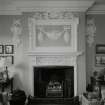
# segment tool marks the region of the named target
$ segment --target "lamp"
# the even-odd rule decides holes
[[[9,63],[8,59],[5,58],[7,57],[1,57],[0,60],[0,78],[3,79],[7,79],[12,78],[15,74],[14,68],[15,69],[13,65],[10,65],[10,61]]]
[[[5,59],[6,58],[2,57],[0,59],[0,72],[3,72],[4,71],[5,63]]]
[[[8,72],[6,62],[6,58],[2,57],[1,56],[0,63],[0,73],[2,74],[1,77],[1,78],[6,80],[7,78],[8,80]]]

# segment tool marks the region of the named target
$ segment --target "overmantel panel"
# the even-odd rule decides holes
[[[42,52],[42,51],[45,52],[76,52],[77,50],[77,32],[79,20],[79,18],[74,15],[74,14],[69,11],[55,11],[51,12],[47,11],[36,11],[33,16],[28,18],[29,34],[29,42],[30,46],[29,51]]]

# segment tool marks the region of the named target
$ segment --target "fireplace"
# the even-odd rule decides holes
[[[34,70],[33,68],[34,74],[34,97],[29,97],[28,99],[29,105],[51,105],[49,104],[58,105],[79,105],[79,97],[75,95],[76,91],[74,90],[76,90],[75,85],[76,87],[75,82],[75,70],[74,66],[54,65],[42,65],[38,66],[34,66]]]
[[[77,71],[78,65],[78,56],[83,54],[82,50],[79,53],[78,48],[77,41],[78,41],[77,37],[78,31],[77,32],[78,26],[79,18],[74,15],[70,15],[70,11],[60,11],[53,15],[53,12],[47,11],[46,19],[41,18],[37,18],[40,20],[37,20],[35,15],[27,20],[29,20],[28,24],[29,26],[29,40],[30,40],[29,44],[30,48],[29,54],[30,72],[29,70],[30,76],[30,82],[31,88],[30,90],[33,97],[30,99],[31,104],[29,105],[35,105],[33,104],[40,105],[53,104],[70,105],[74,105],[75,101],[75,97],[78,95],[77,90],[78,82],[77,84],[78,74],[78,69]],[[62,16],[57,16],[57,14],[62,14]],[[46,13],[42,11],[41,13]],[[63,18],[61,17],[64,16]]]
[[[72,66],[37,66],[39,67],[34,67],[34,96],[40,98],[72,98],[74,95],[74,67]]]
[[[28,18],[29,34],[29,52],[28,52],[30,67],[29,65],[30,71],[29,70],[30,76],[30,82],[31,80],[30,85],[31,89],[29,90],[32,96],[41,97],[68,97],[77,96],[78,92],[77,91],[77,81],[78,75],[77,77],[78,56],[82,55],[83,53],[83,51],[78,51],[78,39],[77,34],[78,36],[78,31],[79,17],[75,16],[71,11],[66,10],[50,11],[46,11],[46,12],[39,10],[41,11],[38,11],[34,12],[32,16]],[[67,91],[71,91],[71,89],[69,89],[69,85],[70,85],[72,84],[72,93],[70,92],[65,92]],[[52,78],[56,78],[57,76],[57,79],[54,83],[52,79]],[[69,77],[68,74],[72,74],[71,78],[67,78]],[[55,85],[58,85],[58,87],[54,90]],[[68,81],[72,81],[73,82],[68,82]],[[33,73],[33,69],[34,67],[34,71]],[[57,69],[57,70],[55,69],[56,67]],[[48,75],[47,77],[45,76]],[[52,89],[50,88],[53,87]],[[71,69],[72,67],[72,71]],[[51,75],[51,79],[50,77]],[[59,93],[58,91],[59,89]]]

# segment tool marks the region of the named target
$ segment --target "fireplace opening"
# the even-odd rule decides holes
[[[72,66],[41,66],[37,67],[34,67],[34,96],[40,98],[50,98],[59,97],[70,98],[74,96],[74,67]]]

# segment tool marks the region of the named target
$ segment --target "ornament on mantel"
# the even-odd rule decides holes
[[[45,27],[39,27],[39,32],[38,36],[40,36],[39,39],[39,41],[42,41],[43,40],[42,37],[44,34],[51,40],[55,40],[59,39],[59,38],[62,34],[64,32],[60,32],[59,30],[45,31],[44,28]]]
[[[12,40],[15,46],[18,47],[21,43],[21,37],[20,37],[22,33],[22,28],[21,24],[20,19],[16,19],[18,20],[14,20],[12,25],[10,29],[13,34]]]
[[[96,34],[96,27],[94,18],[87,18],[86,30],[87,42],[89,46],[90,47],[91,47],[95,40]]]
[[[68,43],[70,38],[69,39],[70,35],[70,32],[67,31],[70,30],[71,27],[65,26],[64,29],[65,33],[64,34],[64,39],[66,43]]]
[[[43,42],[43,35],[41,31],[40,30],[38,37],[39,42]]]

